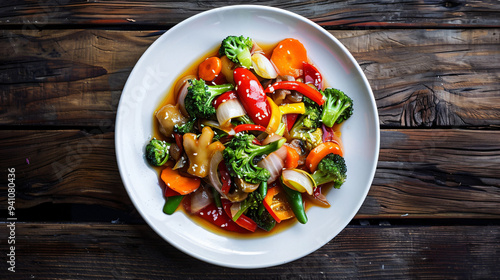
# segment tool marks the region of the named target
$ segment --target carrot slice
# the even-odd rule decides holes
[[[285,168],[288,169],[294,169],[298,167],[299,155],[297,151],[293,148],[288,146],[285,146],[287,150],[287,154],[285,160]]]
[[[180,175],[178,171],[174,170],[170,167],[166,167],[168,168],[163,169],[161,173],[161,178],[165,183],[167,187],[173,190],[182,195],[188,194],[194,191],[199,187],[201,182],[199,178],[195,178],[187,177]]]
[[[298,78],[301,74],[302,67],[304,62],[307,62],[307,52],[304,46],[298,39],[288,38],[283,40],[274,48],[271,56],[271,60],[276,67],[280,75],[289,75]]]
[[[206,81],[211,81],[215,79],[219,74],[221,71],[222,67],[222,63],[220,58],[216,57],[211,57],[201,62],[198,68],[198,77]]]
[[[317,166],[322,159],[327,155],[331,153],[336,154],[343,156],[343,153],[338,144],[334,142],[325,142],[321,144],[312,149],[306,159],[306,167],[308,167],[310,171],[310,172],[314,172],[316,170]]]

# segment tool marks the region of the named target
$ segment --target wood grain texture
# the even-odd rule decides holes
[[[239,270],[219,267],[199,261],[179,251],[155,234],[147,225],[90,224],[18,223],[16,227],[16,273],[9,274],[9,279],[42,279],[51,278],[68,279],[72,278],[85,279],[243,279],[355,279],[372,277],[382,279],[483,279],[497,276],[500,272],[500,226],[471,227],[372,227],[348,226],[339,235],[316,252],[288,264],[264,269],[248,270]],[[8,228],[1,223],[0,232],[4,237]],[[7,276],[8,271],[2,270],[0,275]]]
[[[361,219],[402,218],[427,218],[431,219],[446,218],[500,218],[500,154],[499,131],[454,130],[419,130],[383,130],[381,134],[381,147],[378,167],[371,189],[365,202],[355,218]],[[0,166],[15,167],[17,180],[17,207],[27,209],[45,202],[52,203],[79,203],[105,206],[130,213],[134,210],[122,184],[117,168],[114,150],[114,133],[97,130],[93,131],[28,131],[18,130],[2,131],[0,138]],[[6,197],[0,197],[0,208],[7,208]]]
[[[449,127],[500,126],[500,29],[473,29],[469,30],[385,30],[331,31],[351,52],[367,76],[375,95],[382,127]],[[113,123],[121,91],[131,70],[144,51],[164,31],[61,30],[39,31],[17,30],[0,30],[0,125],[101,126],[105,123]]]
[[[77,30],[67,30],[40,32],[17,32],[2,30],[1,42],[0,91],[0,117],[2,124],[54,125],[58,126],[73,125],[98,127],[114,120],[121,91],[130,72],[141,55],[157,36],[154,32],[109,32]]]
[[[500,4],[494,0],[428,0],[424,1],[414,0],[386,1],[300,1],[294,0],[285,2],[281,1],[231,1],[231,5],[240,4],[253,4],[277,7],[293,12],[308,18],[327,28],[366,27],[468,27],[500,27],[499,16]],[[203,11],[228,5],[228,1],[146,1],[142,0],[130,2],[124,1],[72,1],[68,0],[60,1],[51,0],[43,1],[14,1],[9,5],[4,5],[0,10],[0,24],[7,26],[22,26],[26,29],[38,29],[61,25],[68,27],[83,25],[89,25],[93,27],[106,26],[115,26],[137,28],[143,26],[161,28],[170,27],[187,18]]]

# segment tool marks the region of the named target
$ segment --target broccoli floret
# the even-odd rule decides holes
[[[222,57],[222,55],[226,55],[230,60],[243,66],[249,68],[252,66],[251,55],[250,51],[253,45],[253,42],[251,38],[242,36],[228,36],[223,40],[219,49],[219,53]]]
[[[269,213],[267,210],[262,211],[260,214],[258,209],[250,208],[246,214],[252,220],[257,223],[258,227],[259,227],[267,231],[270,231],[276,225],[276,221],[274,219]]]
[[[299,139],[305,142],[305,145],[308,150],[310,150],[322,143],[322,138],[323,134],[321,129],[319,128],[321,116],[321,107],[316,103],[304,96],[303,100],[305,105],[305,113],[300,116],[295,123],[290,131],[290,136],[295,139]]]
[[[240,178],[249,183],[254,184],[260,183],[266,181],[270,178],[270,172],[263,168],[257,166],[254,162],[254,158],[274,152],[282,146],[287,140],[283,138],[277,141],[272,142],[266,145],[260,145],[253,143],[255,136],[250,134],[237,133],[227,145],[223,152],[223,158],[226,165],[231,176]]]
[[[188,88],[188,92],[185,98],[185,105],[186,109],[192,118],[203,118],[207,119],[213,116],[216,111],[212,104],[212,102],[215,98],[223,93],[235,88],[232,84],[228,84],[209,86],[202,80],[193,79],[189,81],[190,85]]]
[[[304,96],[303,100],[305,107],[305,113],[300,117],[304,117],[303,124],[304,128],[314,129],[319,127],[320,125],[321,116],[322,112],[322,107],[315,102],[308,98]]]
[[[248,194],[247,198],[240,203],[240,210],[231,218],[235,221],[244,213],[253,209],[253,210],[257,210],[262,203],[263,199],[263,197],[256,191],[255,191]]]
[[[181,125],[174,125],[174,132],[182,135],[186,133],[193,133],[195,130],[195,124],[197,119],[195,118],[191,118],[191,119],[187,121],[187,122]]]
[[[152,165],[156,166],[160,166],[166,163],[169,157],[169,148],[171,144],[164,141],[159,140],[155,139],[152,139],[145,149],[145,155],[148,162]]]
[[[318,186],[327,183],[334,182],[334,188],[339,188],[345,182],[347,175],[347,167],[344,159],[342,156],[335,154],[329,154],[323,158],[318,165],[316,171],[312,175],[312,177]]]
[[[353,103],[352,99],[343,92],[339,90],[331,88],[326,88],[322,93],[327,99],[324,104],[323,111],[321,117],[323,123],[328,127],[332,127],[335,123],[339,124],[348,119],[353,113]]]

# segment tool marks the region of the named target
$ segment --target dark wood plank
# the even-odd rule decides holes
[[[381,148],[377,172],[372,187],[366,200],[356,217],[362,219],[399,218],[466,218],[475,219],[500,217],[500,155],[499,131],[453,130],[434,130],[383,130],[381,134]],[[134,210],[122,184],[117,168],[114,150],[114,134],[96,129],[92,131],[28,131],[18,130],[2,131],[0,138],[0,166],[15,167],[17,180],[17,207],[27,209],[45,202],[52,203],[79,203],[104,206],[130,213]],[[5,209],[7,205],[5,196],[0,198],[0,208]],[[5,180],[1,186],[6,189]]]
[[[343,230],[339,235],[316,252],[291,263],[266,269],[240,270],[219,267],[201,262],[177,250],[158,236],[147,225],[88,224],[16,223],[16,273],[11,273],[3,269],[0,274],[11,279],[81,278],[158,279],[283,279],[302,277],[309,279],[319,279],[346,278],[353,279],[373,277],[383,279],[485,279],[498,277],[500,270],[498,263],[500,256],[500,226],[478,227],[474,226],[458,227],[437,226],[433,227],[369,227],[350,226]],[[0,233],[4,236],[8,235],[6,224],[1,224]]]
[[[468,30],[380,30],[358,31],[331,31],[352,53],[369,79],[376,98],[382,127],[441,127],[500,126],[500,47],[500,29]],[[100,126],[104,123],[114,122],[118,101],[125,82],[133,66],[145,50],[162,32],[147,31],[70,30],[30,31],[14,30],[2,30],[0,38],[0,125]]]
[[[390,1],[300,1],[294,0],[285,2],[275,1],[261,1],[255,4],[272,6],[291,11],[306,17],[327,28],[350,27],[453,27],[485,27],[500,26],[499,15],[500,6],[497,0],[430,0],[424,1],[412,0]],[[60,25],[67,27],[82,25],[89,25],[93,27],[106,26],[137,27],[144,26],[161,28],[171,26],[197,13],[211,9],[228,5],[226,1],[197,2],[193,1],[136,1],[132,2],[122,1],[42,1],[14,1],[9,5],[4,5],[0,10],[0,24],[7,26],[24,26],[24,29],[37,29]],[[249,1],[231,1],[231,5],[238,4],[249,4]]]
[[[1,34],[0,93],[0,123],[12,125],[25,124],[29,125],[86,126],[100,126],[114,121],[117,106],[123,86],[135,63],[146,49],[158,37],[155,32],[126,32],[110,31],[68,30],[37,32],[18,32],[2,30]]]
[[[370,192],[362,208],[358,213],[358,218],[378,216],[389,218],[467,218],[477,215],[483,218],[499,218],[500,194],[500,145],[498,141],[499,131],[463,130],[381,130],[381,147],[377,172]],[[458,209],[468,209],[463,211]]]
[[[491,104],[500,102],[500,50],[500,32],[493,30],[411,30],[383,31],[353,33],[347,32],[332,32],[353,54],[369,80],[376,98],[381,125],[385,127],[437,127],[480,126],[500,126],[500,107]]]

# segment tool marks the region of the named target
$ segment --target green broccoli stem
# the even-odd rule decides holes
[[[315,182],[317,186],[334,181],[334,177],[322,171],[316,170],[311,176]]]
[[[326,103],[323,112],[323,116],[322,120],[324,124],[328,127],[332,127],[335,123],[336,121],[342,113],[348,106],[346,106],[339,100],[332,101],[328,100],[330,101],[327,105]]]
[[[248,149],[246,149],[247,152],[251,154],[251,159],[256,158],[254,157],[266,154],[269,154],[277,150],[286,142],[286,138],[282,138],[281,140],[275,141],[263,146],[258,145],[253,143],[249,145]]]
[[[252,65],[251,54],[249,49],[247,48],[237,54],[237,58],[240,64],[245,67],[249,69]]]
[[[231,84],[221,84],[223,85],[219,85],[207,86],[210,96],[207,101],[208,105],[212,104],[213,100],[220,95],[226,92],[234,89],[234,86]]]

